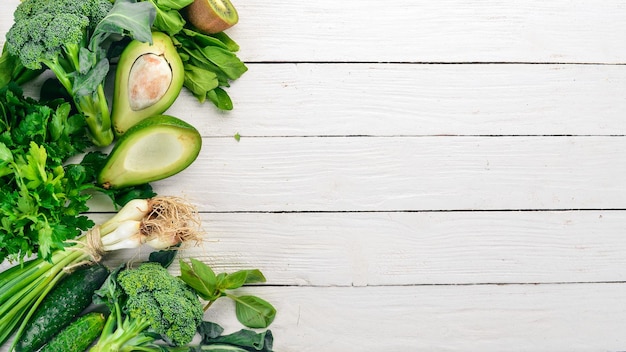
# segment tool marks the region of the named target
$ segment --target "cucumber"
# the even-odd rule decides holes
[[[77,316],[90,305],[94,292],[102,286],[110,271],[103,265],[94,265],[87,267],[81,267],[63,279],[49,292],[26,325],[15,346],[14,352],[35,352],[65,327]]]
[[[103,329],[106,320],[104,314],[97,312],[91,312],[79,317],[54,337],[39,352],[84,352],[100,335]]]

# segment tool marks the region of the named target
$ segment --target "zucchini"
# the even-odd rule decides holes
[[[97,312],[93,312],[80,316],[58,334],[47,344],[39,352],[84,352],[100,335],[103,329],[106,320],[104,314]]]
[[[15,346],[14,352],[34,352],[44,345],[65,327],[77,316],[91,304],[94,292],[101,287],[110,272],[105,266],[99,265],[78,268],[62,280],[48,293],[27,323]]]

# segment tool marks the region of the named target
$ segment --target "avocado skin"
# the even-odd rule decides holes
[[[152,44],[134,40],[129,43],[120,56],[116,71],[111,116],[114,132],[118,137],[125,133],[129,128],[145,118],[163,113],[172,105],[178,96],[184,84],[184,65],[171,39],[167,34],[159,32],[152,32]],[[141,110],[134,110],[130,108],[129,93],[129,79],[132,67],[138,58],[146,54],[152,54],[164,57],[172,71],[172,81],[164,95],[160,100],[152,105]]]
[[[202,142],[201,136],[195,127],[180,119],[169,115],[155,115],[142,120],[130,128],[115,144],[98,176],[98,183],[106,189],[115,189],[144,184],[169,177],[180,172],[193,163],[200,153]],[[162,133],[166,130],[176,134],[177,138],[186,142],[188,154],[179,160],[174,167],[159,170],[159,172],[151,172],[147,170],[145,172],[129,171],[124,168],[125,158],[135,142],[152,133]]]

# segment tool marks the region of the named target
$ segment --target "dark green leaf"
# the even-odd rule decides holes
[[[112,311],[118,302],[122,307],[122,300],[124,296],[124,292],[117,282],[117,277],[120,271],[124,270],[127,266],[125,264],[121,264],[111,272],[104,283],[99,290],[96,291],[93,297],[93,304],[103,304],[110,308]]]
[[[216,338],[222,334],[224,330],[220,325],[212,322],[206,321],[202,321],[198,327],[198,332],[203,340]]]
[[[223,48],[228,50],[230,48],[226,44],[217,38],[211,35],[201,34],[203,33],[184,28],[181,34],[177,37],[180,41],[185,42],[189,40],[193,42],[200,47],[209,46],[215,46]],[[188,47],[191,44],[187,42]]]
[[[237,319],[245,326],[251,328],[266,328],[273,322],[276,312],[275,308],[268,302],[258,297],[249,295],[245,296],[241,296],[227,295],[235,301]]]
[[[156,0],[156,5],[161,8],[171,9],[176,10],[180,10],[186,7],[191,4],[195,0]]]
[[[257,269],[251,270],[241,270],[227,275],[224,280],[222,284],[225,289],[235,289],[240,287],[245,284],[266,282],[266,280],[262,273]]]
[[[184,86],[191,91],[200,102],[204,102],[208,92],[218,87],[219,83],[216,74],[212,72],[193,65],[185,65]]]
[[[109,61],[106,59],[101,59],[97,64],[84,74],[77,74],[74,80],[73,91],[74,95],[79,96],[88,96],[92,94],[97,91],[98,86],[103,82],[108,73],[109,69]]]
[[[113,7],[105,18],[100,21],[94,30],[89,44],[89,48],[92,52],[96,52],[106,39],[113,35],[127,35],[141,42],[152,42],[152,36],[151,27],[156,15],[156,8],[149,2],[137,2],[130,0],[116,0]]]
[[[165,268],[168,268],[173,262],[175,258],[178,253],[178,249],[172,249],[168,250],[163,250],[151,252],[149,256],[149,261],[158,263]]]
[[[195,259],[191,259],[192,267],[184,261],[180,259],[181,279],[196,291],[197,294],[203,299],[209,301],[217,299],[219,296],[216,292],[216,277],[213,271],[203,263]]]
[[[206,59],[218,67],[232,80],[237,79],[247,71],[246,65],[233,53],[227,50],[213,46],[207,46],[201,49],[201,51]]]
[[[204,347],[219,346],[229,346],[241,348],[245,351],[254,352],[272,352],[273,344],[273,336],[270,330],[259,332],[252,331],[252,330],[243,329],[233,333],[209,339],[203,339],[201,343],[202,347],[201,351],[214,351],[209,348]]]
[[[185,19],[182,16],[177,10],[170,10],[163,8],[157,8],[157,12],[155,20],[153,26],[160,31],[168,34],[173,35],[181,31],[186,23]]]
[[[220,33],[211,34],[211,36],[217,39],[224,44],[229,51],[233,52],[237,52],[240,48],[238,44],[224,32],[218,32]]]
[[[232,101],[226,91],[219,87],[207,93],[207,98],[215,104],[215,106],[222,110],[233,110],[233,105]]]
[[[236,289],[244,285],[246,280],[247,274],[245,271],[237,271],[237,272],[226,275],[221,285],[224,289]]]

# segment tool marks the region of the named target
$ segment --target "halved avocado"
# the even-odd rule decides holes
[[[115,188],[115,189],[148,183],[166,178],[182,171],[195,161],[200,151],[202,143],[201,135],[193,126],[175,117],[167,115],[156,115],[142,120],[131,128],[117,141],[98,176],[98,182],[106,189]]]
[[[183,63],[172,41],[168,35],[160,32],[152,32],[153,44],[133,40],[124,50],[120,57],[116,72],[111,118],[116,135],[122,135],[133,125],[145,118],[165,112],[177,98],[183,86],[184,80],[184,68]]]

